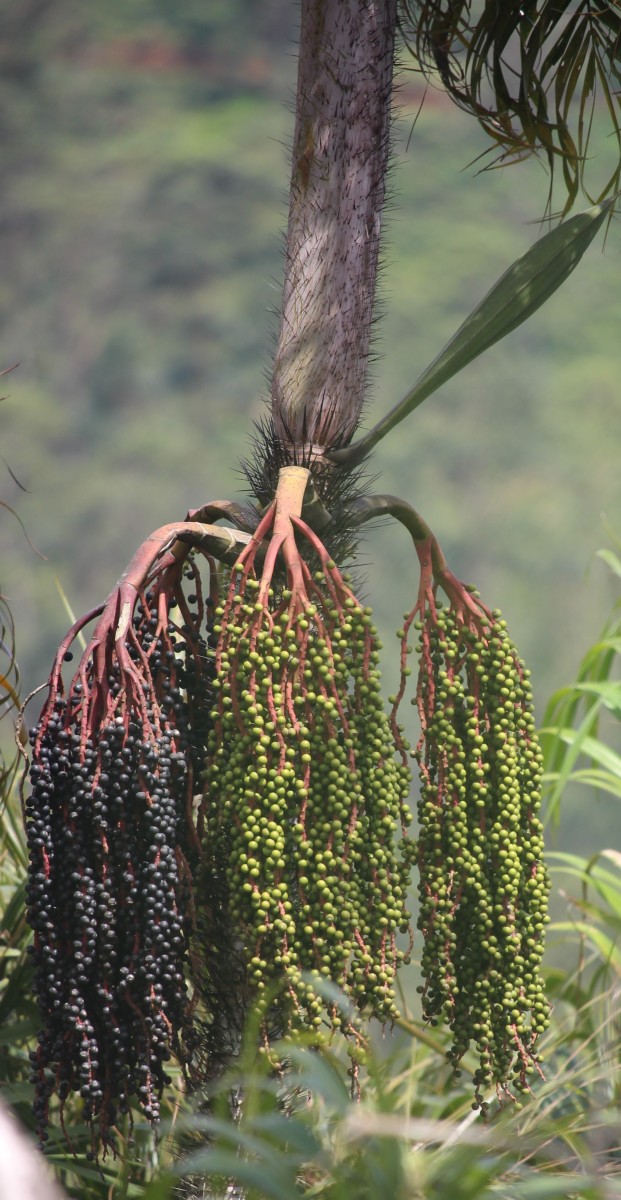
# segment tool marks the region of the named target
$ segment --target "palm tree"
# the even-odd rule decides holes
[[[537,1038],[548,1016],[539,976],[547,891],[537,800],[541,774],[528,677],[499,615],[452,574],[428,525],[403,499],[363,493],[358,465],[382,436],[455,372],[531,314],[570,272],[610,211],[609,200],[564,221],[508,270],[400,404],[373,430],[355,443],[365,391],[387,167],[395,44],[400,25],[422,71],[435,71],[452,96],[479,119],[502,157],[538,152],[561,166],[569,208],[584,178],[589,104],[599,83],[619,134],[612,100],[619,21],[614,4],[514,5],[453,3],[401,3],[396,0],[303,0],[282,316],[273,371],[271,417],[258,432],[255,458],[246,466],[253,502],[212,501],[157,531],[143,543],[106,601],[77,621],[58,648],[32,749],[31,794],[25,805],[30,852],[29,915],[35,934],[36,988],[45,1023],[33,1061],[42,1137],[52,1095],[81,1094],[94,1154],[113,1141],[116,1116],[135,1099],[155,1122],[171,1050],[192,1079],[214,1071],[235,1049],[249,1004],[256,1005],[263,1040],[300,1024],[319,1041],[340,1028],[350,1041],[353,1085],[363,1053],[365,1011],[387,1021],[395,1016],[394,974],[408,956],[396,936],[409,930],[406,896],[412,861],[418,864],[426,1017],[450,1023],[455,1068],[473,1039],[479,1054],[474,1103],[489,1083],[521,1089],[538,1066]],[[405,526],[420,562],[420,588],[401,632],[401,680],[387,716],[379,688],[377,641],[371,617],[344,570],[362,523],[388,515]],[[409,684],[409,651],[420,658],[414,693],[422,734],[411,752],[398,711]],[[410,757],[421,776],[418,843],[409,836]],[[96,622],[70,679],[65,665],[81,632]],[[339,984],[352,1004],[343,1011],[329,981]],[[574,137],[569,99],[579,93]],[[190,1001],[183,981],[189,970],[196,993]]]

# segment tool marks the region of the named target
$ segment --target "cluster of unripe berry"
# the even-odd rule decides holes
[[[379,687],[378,644],[369,609],[361,608],[331,561],[312,578],[312,600],[301,605],[289,588],[267,596],[268,604],[258,602],[259,581],[234,574],[226,603],[216,610],[214,632],[218,635],[216,692],[203,781],[204,847],[208,877],[219,873],[226,885],[230,910],[243,945],[251,991],[257,996],[279,984],[277,1006],[281,1028],[298,1027],[342,1026],[338,1009],[324,1005],[312,984],[315,976],[333,980],[355,1003],[385,1021],[395,1016],[394,977],[405,952],[397,946],[397,933],[410,929],[407,902],[411,846],[405,835],[411,818],[407,805],[410,771],[395,759],[395,747]]]
[[[422,958],[424,1016],[434,1023],[443,1018],[454,1034],[449,1059],[456,1068],[472,1042],[478,1052],[479,1066],[475,1074],[475,1106],[486,1106],[485,1094],[494,1084],[499,1091],[526,1088],[528,1075],[539,1068],[536,1041],[547,1025],[549,1009],[540,974],[549,887],[543,857],[542,825],[539,818],[542,759],[535,732],[529,674],[514,647],[499,613],[488,614],[471,599],[469,608],[429,608],[418,621],[420,666],[416,699],[423,731],[416,752],[421,784],[418,808],[419,926],[424,938]]]

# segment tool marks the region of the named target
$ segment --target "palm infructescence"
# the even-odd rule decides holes
[[[549,1015],[539,974],[548,890],[538,812],[541,774],[528,674],[499,615],[452,574],[430,529],[410,505],[391,495],[366,495],[358,466],[381,437],[452,374],[536,310],[571,271],[609,212],[601,203],[551,232],[508,270],[406,397],[376,429],[354,442],[364,397],[386,172],[395,39],[399,16],[416,24],[415,47],[430,46],[443,79],[503,144],[560,154],[575,193],[583,158],[567,141],[567,109],[551,123],[542,105],[552,65],[546,57],[537,91],[533,59],[538,15],[527,6],[500,20],[486,4],[479,25],[471,23],[470,6],[382,3],[304,0],[281,328],[274,364],[270,418],[258,432],[256,458],[245,466],[252,494],[247,504],[211,501],[147,538],[104,604],[76,622],[58,649],[40,722],[32,734],[31,790],[25,808],[31,863],[27,898],[34,939],[35,984],[44,1024],[32,1061],[38,1123],[44,1139],[50,1096],[82,1095],[95,1153],[113,1143],[116,1118],[136,1099],[149,1120],[157,1121],[168,1059],[174,1054],[191,1080],[213,1073],[235,1048],[249,1004],[259,1005],[266,1054],[275,1035],[302,1026],[319,1043],[340,1027],[349,1041],[353,1084],[364,1049],[364,1013],[388,1022],[396,1016],[395,974],[411,950],[407,895],[412,864],[418,866],[425,1018],[452,1028],[451,1062],[456,1069],[472,1042],[478,1055],[474,1104],[495,1084],[500,1096],[525,1088],[539,1065],[537,1042]],[[401,683],[387,715],[379,686],[378,644],[370,610],[359,601],[346,569],[361,524],[389,515],[411,535],[420,566],[420,586],[401,632]],[[583,32],[597,45],[602,78],[616,73],[616,11],[606,4]],[[517,108],[504,85],[503,54],[516,44],[529,69],[527,97]],[[409,687],[411,650],[420,664],[411,692],[421,734],[411,750],[398,709]],[[324,977],[339,985],[354,1004],[346,1017],[318,986]],[[410,757],[420,772],[418,826],[410,830]],[[449,55],[457,41],[466,46],[466,83],[459,83]],[[584,18],[581,4],[561,17],[561,44]],[[497,92],[494,111],[480,103],[481,71]],[[67,668],[77,637],[96,622],[75,668]],[[593,90],[591,58],[584,58],[584,91]],[[540,38],[551,37],[549,12]]]

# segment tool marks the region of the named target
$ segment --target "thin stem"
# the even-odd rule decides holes
[[[256,510],[250,505],[242,505],[228,500],[210,501],[209,503],[187,512],[185,520],[191,522],[207,522],[212,523],[224,518],[230,521],[241,530],[251,532],[255,529],[258,520]]]
[[[429,526],[415,509],[408,502],[388,493],[358,498],[349,508],[348,515],[356,527],[371,520],[391,515],[408,530],[414,542],[418,552],[424,543],[429,543],[434,578],[439,583],[447,575],[451,574],[448,570],[447,564],[438,542]]]
[[[478,622],[483,615],[488,621],[492,619],[491,611],[478,599],[474,599],[468,589],[449,568],[438,541],[428,525],[416,510],[403,499],[386,494],[360,498],[351,505],[349,512],[356,525],[384,516],[392,516],[406,528],[412,537],[421,565],[421,578],[426,580],[429,567],[435,586],[441,586],[461,620],[466,620],[466,614]]]

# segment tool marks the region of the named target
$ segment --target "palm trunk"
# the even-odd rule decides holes
[[[276,429],[294,461],[320,459],[324,449],[349,442],[357,426],[363,402],[373,313],[388,150],[397,0],[303,0],[282,316],[272,382],[272,410]]]

